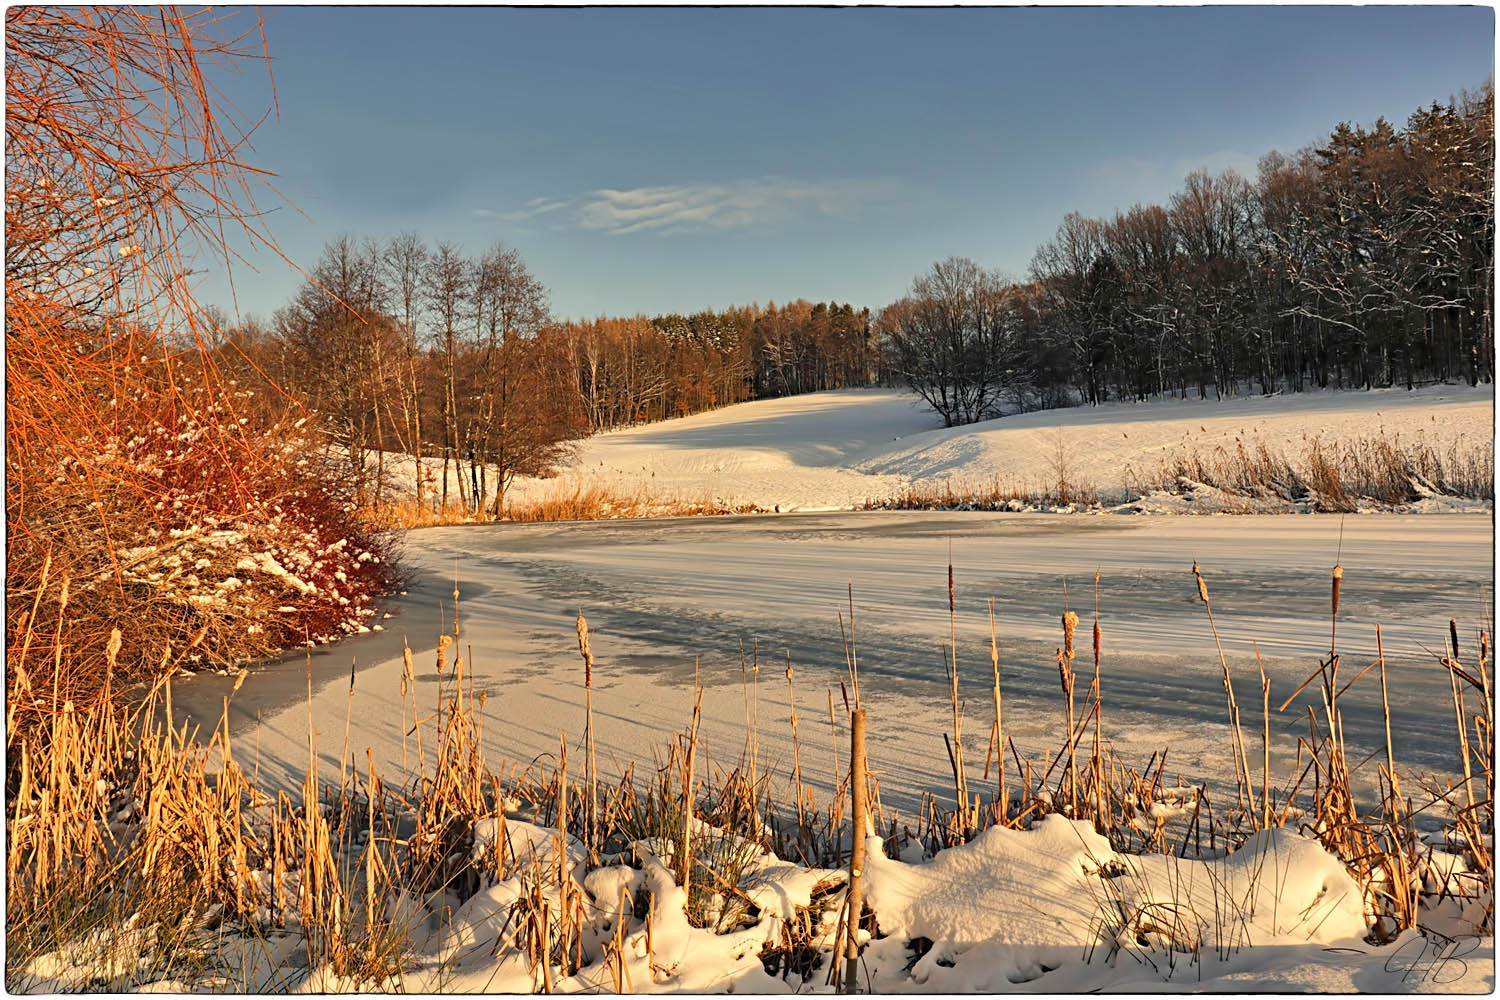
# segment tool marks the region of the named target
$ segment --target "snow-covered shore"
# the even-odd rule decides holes
[[[1161,400],[1021,413],[963,427],[947,428],[909,392],[896,389],[843,390],[746,403],[670,421],[596,435],[581,442],[575,459],[555,480],[517,479],[509,495],[519,502],[573,482],[603,483],[625,494],[643,491],[665,498],[696,502],[704,498],[780,511],[847,509],[897,496],[907,489],[1000,487],[1045,495],[1057,486],[1060,463],[1075,489],[1117,498],[1151,480],[1164,460],[1244,446],[1300,455],[1314,437],[1332,443],[1379,436],[1443,450],[1454,444],[1479,447],[1494,439],[1494,386],[1438,385],[1415,390],[1333,391],[1201,400]]]
[[[1467,642],[1492,614],[1494,532],[1492,515],[1054,518],[985,513],[831,512],[945,476],[1047,478],[1062,440],[1074,478],[1099,491],[1126,482],[1130,463],[1259,435],[1271,447],[1291,447],[1306,437],[1399,434],[1443,445],[1491,440],[1493,391],[1443,387],[1412,393],[1335,394],[1026,414],[970,428],[939,430],[904,394],[872,389],[770,401],[590,439],[569,476],[598,475],[619,487],[805,512],[721,518],[453,526],[407,532],[408,590],[392,603],[383,631],[313,652],[313,696],[300,659],[258,670],[230,708],[230,726],[265,788],[294,790],[305,776],[309,720],[330,770],[348,753],[396,783],[414,764],[405,742],[413,706],[438,702],[432,645],[454,626],[453,590],[460,592],[458,647],[482,707],[487,758],[550,769],[562,738],[579,747],[585,718],[575,615],[591,622],[598,759],[606,780],[648,765],[692,715],[695,676],[702,681],[701,767],[721,775],[744,759],[751,725],[772,800],[784,804],[794,753],[820,808],[832,797],[848,762],[841,698],[845,624],[855,642],[884,809],[908,817],[945,784],[950,716],[943,648],[948,636],[947,562],[954,564],[959,662],[971,767],[988,728],[990,597],[993,603],[1009,737],[1027,760],[1058,750],[1057,616],[1068,607],[1092,618],[1099,573],[1104,738],[1117,758],[1137,768],[1169,748],[1169,774],[1224,796],[1232,767],[1217,650],[1188,567],[1202,564],[1234,681],[1259,712],[1258,660],[1270,676],[1272,709],[1328,655],[1329,569],[1344,566],[1337,644],[1355,671],[1374,658],[1378,623],[1391,676],[1395,756],[1404,776],[1455,769],[1447,676],[1433,664],[1451,616]],[[1371,945],[1362,891],[1337,859],[1294,828],[1258,833],[1236,851],[1186,858],[1118,853],[1088,825],[1054,815],[1024,831],[992,829],[964,846],[886,859],[873,837],[867,896],[877,926],[862,955],[862,987],[883,991],[1138,991],[1483,992],[1494,988],[1494,938],[1469,936],[1475,914],[1447,915],[1457,943],[1412,934]],[[650,852],[575,872],[587,899],[587,961],[553,989],[608,991],[619,974],[637,991],[826,991],[826,964],[808,980],[768,965],[764,948],[796,910],[816,909],[831,936],[828,888],[843,875],[761,853],[744,871],[755,914],[724,933],[689,925],[671,875]],[[409,900],[423,927],[402,986],[413,991],[531,990],[537,985],[521,953],[502,940],[526,881],[519,875],[428,910]],[[1380,698],[1368,677],[1340,698],[1352,758],[1384,748]],[[200,675],[178,685],[176,708],[206,726],[215,720],[231,679]],[[1311,692],[1272,719],[1271,774],[1296,773],[1296,733]],[[554,834],[516,813],[509,827],[551,865]],[[650,934],[619,905],[621,894],[649,900]],[[324,971],[302,981],[306,990],[350,988]],[[798,750],[788,721],[793,697],[804,721]],[[415,675],[404,684],[403,640],[414,650]],[[1369,795],[1373,768],[1354,775],[1357,793]]]

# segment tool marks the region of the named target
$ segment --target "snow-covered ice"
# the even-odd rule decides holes
[[[1218,654],[1189,569],[1202,564],[1228,659],[1245,698],[1260,694],[1253,641],[1271,677],[1273,708],[1314,670],[1328,648],[1329,572],[1336,559],[1344,565],[1338,641],[1350,677],[1375,657],[1374,624],[1381,623],[1392,691],[1397,760],[1404,767],[1444,768],[1451,759],[1452,717],[1446,678],[1429,651],[1441,649],[1449,618],[1457,618],[1465,644],[1488,622],[1494,530],[1488,515],[1063,518],[979,513],[865,512],[569,524],[457,526],[411,532],[405,546],[413,582],[386,629],[308,653],[322,685],[312,706],[330,762],[336,761],[343,735],[350,661],[360,664],[353,708],[356,756],[368,745],[387,769],[401,760],[400,650],[403,638],[417,651],[419,700],[435,699],[432,648],[439,634],[452,632],[454,575],[461,593],[459,647],[477,683],[489,692],[487,732],[492,757],[525,763],[581,735],[583,694],[574,623],[580,609],[592,625],[600,758],[611,772],[645,759],[690,718],[695,662],[705,683],[704,752],[732,766],[745,746],[741,658],[758,657],[762,756],[789,766],[785,662],[789,653],[805,732],[803,767],[813,785],[826,788],[832,772],[826,702],[845,672],[839,620],[853,587],[855,643],[886,803],[906,807],[948,770],[941,734],[951,727],[945,668],[949,545],[955,569],[960,675],[973,731],[986,732],[990,682],[988,600],[994,598],[1009,731],[1024,754],[1056,749],[1058,620],[1067,605],[1091,621],[1098,570],[1106,737],[1139,768],[1164,744],[1187,780],[1229,773]],[[305,760],[304,659],[300,656],[255,673],[231,705],[232,725],[260,742],[263,773],[281,767],[294,788]],[[1378,685],[1369,674],[1343,698],[1348,738],[1367,752],[1383,745]],[[218,715],[222,685],[202,676],[179,688],[176,703],[196,710],[206,729]],[[1305,714],[1300,700],[1272,720],[1288,753]]]

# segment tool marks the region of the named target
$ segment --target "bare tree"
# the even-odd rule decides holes
[[[534,435],[521,429],[540,416],[540,400],[523,398],[517,392],[528,351],[522,343],[534,339],[548,319],[546,289],[529,271],[517,250],[499,242],[477,261],[474,273],[472,311],[475,318],[478,377],[474,419],[469,440],[471,476],[477,489],[473,502],[476,510],[484,511],[487,497],[486,469],[493,460],[499,477],[492,514],[498,518],[502,510],[504,492],[518,465],[517,448]],[[560,380],[551,392],[576,394],[576,376]]]
[[[946,426],[973,422],[997,414],[1004,391],[1027,379],[1015,333],[1007,281],[966,258],[949,258],[914,280],[909,296],[887,310],[881,321],[893,347],[896,370],[907,384],[942,416]]]
[[[443,347],[443,387],[442,412],[444,457],[441,501],[445,508],[448,503],[448,471],[450,462],[460,460],[460,418],[457,389],[457,338],[464,307],[471,294],[471,274],[467,263],[453,244],[442,242],[428,258],[424,268],[422,286],[425,303]],[[468,501],[461,474],[457,477],[460,500],[467,507]]]
[[[376,484],[377,495],[383,466],[384,441],[379,407],[394,379],[390,364],[398,343],[394,324],[379,310],[385,293],[381,282],[377,247],[372,244],[358,245],[349,236],[340,236],[327,243],[321,258],[290,304],[277,312],[275,322],[280,342],[289,349],[278,374],[285,385],[299,389],[306,400],[321,412],[331,433],[345,448],[361,495],[367,489],[366,456],[372,444],[378,449]]]
[[[382,276],[401,326],[406,369],[401,394],[406,442],[415,464],[415,494],[418,505],[422,503],[424,481],[422,460],[423,452],[421,410],[418,370],[419,345],[418,320],[422,304],[423,278],[428,249],[416,233],[406,232],[392,238],[386,245],[381,256]]]

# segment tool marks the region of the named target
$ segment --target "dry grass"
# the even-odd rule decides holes
[[[506,502],[502,520],[520,523],[667,517],[707,516],[764,512],[762,508],[749,504],[737,504],[707,495],[693,501],[658,495],[643,486],[631,491],[605,483],[580,479],[557,481],[544,491]],[[456,505],[444,509],[405,499],[361,512],[365,523],[382,530],[402,529],[456,524],[489,523],[493,518],[472,513]]]
[[[1048,812],[1089,819],[1120,850],[1181,855],[1234,848],[1256,830],[1295,823],[1339,856],[1366,891],[1378,941],[1422,923],[1429,908],[1446,897],[1481,898],[1493,885],[1493,708],[1488,635],[1460,650],[1457,623],[1439,667],[1451,678],[1463,781],[1403,794],[1389,747],[1381,771],[1381,801],[1362,805],[1353,793],[1339,701],[1351,685],[1384,680],[1384,659],[1342,678],[1336,628],[1341,571],[1334,572],[1329,651],[1305,684],[1322,702],[1298,743],[1296,774],[1270,774],[1271,698],[1263,680],[1263,753],[1259,789],[1244,746],[1231,674],[1224,670],[1237,786],[1230,802],[1215,803],[1206,789],[1167,779],[1167,747],[1140,769],[1116,755],[1104,733],[1099,651],[1107,623],[1094,622],[1094,683],[1074,691],[1078,614],[1066,611],[1058,656],[1067,733],[1041,760],[1024,760],[1004,734],[997,703],[989,758],[1009,774],[990,787],[1004,794],[972,793],[960,752],[953,755],[953,808],[927,796],[912,818],[886,812],[876,779],[856,789],[850,769],[836,762],[832,795],[822,805],[799,781],[796,808],[783,815],[769,805],[770,774],[756,762],[760,720],[747,684],[746,758],[727,775],[703,764],[696,711],[643,784],[628,767],[613,787],[601,781],[585,745],[583,765],[569,765],[569,745],[562,741],[552,769],[492,767],[483,754],[486,700],[452,638],[444,635],[435,655],[437,705],[416,703],[416,666],[408,650],[401,688],[409,779],[392,787],[367,762],[349,759],[347,728],[337,774],[320,773],[318,744],[309,717],[308,766],[301,795],[268,797],[248,779],[223,721],[202,743],[160,724],[170,710],[171,682],[161,680],[132,711],[121,710],[115,689],[89,704],[74,704],[29,682],[25,663],[68,656],[65,637],[30,633],[11,661],[8,712],[33,716],[30,727],[10,726],[7,985],[13,988],[123,989],[166,978],[191,986],[259,990],[393,988],[412,959],[416,900],[444,900],[430,919],[450,919],[453,907],[499,881],[517,877],[524,890],[505,932],[541,991],[581,969],[588,915],[607,905],[620,910],[605,955],[616,989],[628,989],[622,926],[650,916],[657,903],[594,900],[556,851],[548,862],[507,849],[506,817],[520,816],[582,839],[588,869],[609,864],[656,865],[683,890],[688,922],[726,934],[755,921],[754,904],[743,888],[747,862],[764,850],[829,869],[848,863],[854,831],[867,822],[896,857],[916,842],[929,854],[967,841],[995,824],[1021,829]],[[829,923],[845,907],[845,884],[835,877],[815,893],[814,905],[761,953],[767,967],[834,978],[853,920],[868,921],[868,911]],[[1471,872],[1456,881],[1432,867],[1432,847],[1417,836],[1417,815],[1450,812],[1446,849],[1466,859]],[[848,736],[859,702],[836,709],[830,692],[829,719],[836,743]],[[303,955],[292,967],[272,942],[292,932]],[[592,688],[592,642],[579,622],[584,684]],[[847,644],[849,682],[859,690],[852,613]],[[1204,574],[1186,574],[1211,615]],[[1216,942],[1178,936],[1175,945],[1194,950]],[[105,652],[112,665],[121,643],[117,635]]]
[[[1474,443],[1462,440],[1437,445],[1421,435],[1404,439],[1398,434],[1329,444],[1316,437],[1305,438],[1300,454],[1272,450],[1263,442],[1174,454],[1159,460],[1156,468],[1144,471],[1128,466],[1124,469],[1125,490],[1114,494],[1078,484],[1065,444],[1060,439],[1049,459],[1055,481],[1026,483],[1012,479],[981,482],[948,479],[914,484],[895,496],[867,502],[863,509],[1018,511],[1035,508],[1052,509],[1097,508],[1111,504],[1132,503],[1151,493],[1182,495],[1205,485],[1220,493],[1222,502],[1214,512],[1261,513],[1289,510],[1349,512],[1365,507],[1398,507],[1431,497],[1451,497],[1494,502],[1494,442]]]
[[[1319,512],[1353,512],[1362,502],[1397,507],[1432,495],[1494,501],[1494,451],[1492,441],[1474,444],[1461,440],[1438,446],[1421,437],[1403,440],[1399,434],[1328,443],[1316,437],[1306,438],[1300,456],[1272,451],[1263,443],[1248,445],[1240,440],[1232,450],[1221,447],[1208,454],[1195,452],[1163,460],[1156,471],[1140,481],[1139,490],[1179,491],[1184,481],[1208,485],[1234,496],[1309,505]]]
[[[1101,500],[1099,493],[1063,481],[1055,485],[1028,484],[998,478],[988,482],[947,479],[937,482],[920,482],[909,486],[893,497],[866,501],[859,509],[906,510],[1020,511],[1035,507],[1059,509],[1090,508],[1100,506]]]

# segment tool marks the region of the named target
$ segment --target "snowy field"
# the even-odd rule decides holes
[[[705,498],[784,511],[846,509],[891,497],[911,486],[1004,487],[1030,493],[1049,493],[1057,484],[1059,458],[1074,486],[1111,498],[1135,487],[1176,456],[1261,444],[1299,458],[1312,438],[1339,442],[1378,435],[1445,448],[1454,442],[1476,447],[1494,439],[1494,387],[1445,386],[1362,392],[1320,392],[1215,400],[1164,400],[1031,412],[955,428],[942,428],[940,419],[907,391],[892,389],[846,390],[751,402],[684,418],[594,436],[582,441],[574,464],[562,470],[559,480],[517,480],[511,495],[518,501],[576,481],[609,483],[624,493],[644,489],[664,498],[693,501]]]

